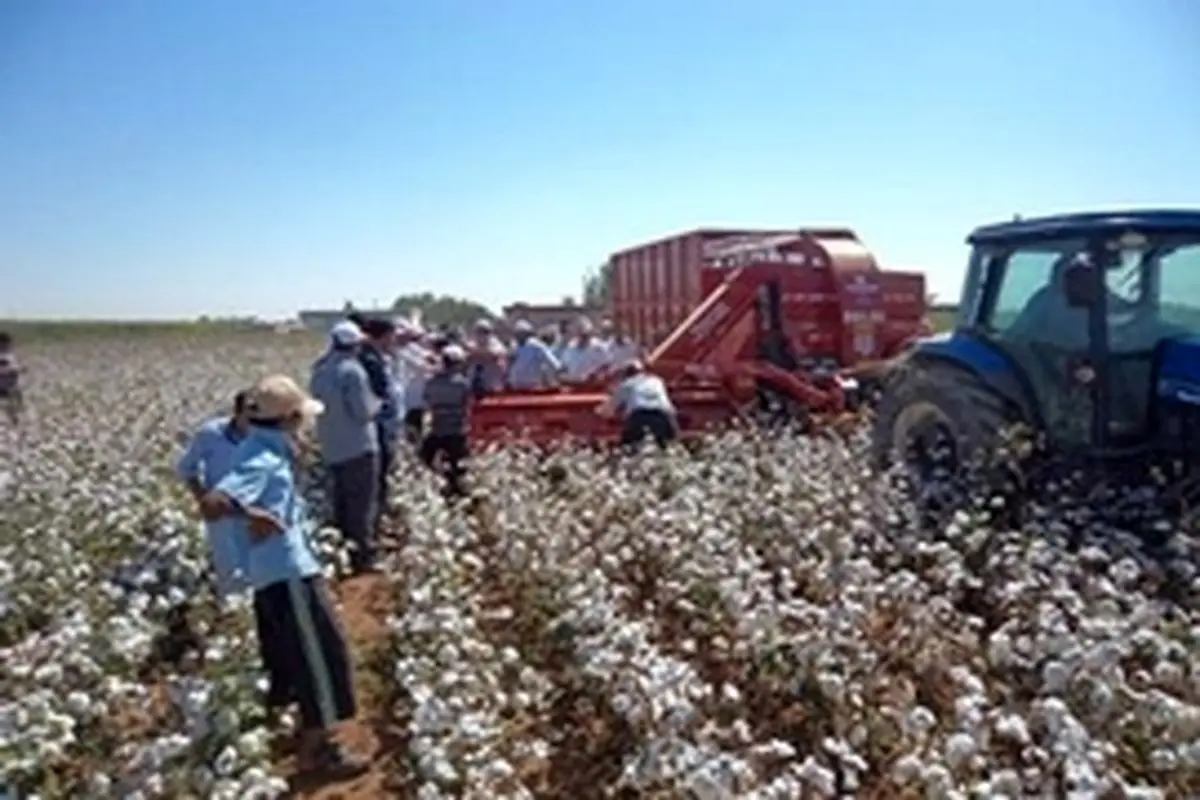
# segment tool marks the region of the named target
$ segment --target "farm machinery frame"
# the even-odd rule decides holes
[[[684,438],[741,420],[788,422],[844,411],[856,402],[857,384],[843,373],[846,368],[887,360],[927,332],[924,278],[920,274],[882,271],[851,231],[840,229],[807,229],[790,232],[696,231],[613,256],[614,318],[623,329],[633,328],[656,342],[645,365],[667,382]],[[600,379],[587,385],[528,392],[502,392],[480,399],[472,415],[473,439],[485,444],[515,440],[547,444],[567,439],[613,443],[619,438],[620,422],[597,412],[607,399],[609,387]],[[686,301],[702,288],[698,303]]]

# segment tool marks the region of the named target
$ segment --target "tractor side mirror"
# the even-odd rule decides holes
[[[1068,306],[1074,308],[1092,308],[1098,301],[1095,277],[1091,267],[1085,264],[1075,263],[1068,267],[1063,276],[1063,284],[1064,292]]]

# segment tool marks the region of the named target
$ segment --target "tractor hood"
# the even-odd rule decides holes
[[[1200,406],[1200,336],[1163,341],[1157,385],[1157,393],[1159,397],[1190,405]]]

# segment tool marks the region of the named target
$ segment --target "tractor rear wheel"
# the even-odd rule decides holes
[[[904,360],[890,375],[877,408],[872,434],[872,454],[877,466],[883,468],[899,461],[908,465],[917,480],[923,484],[954,473],[995,444],[1004,430],[1019,421],[1005,400],[974,375],[949,365]]]

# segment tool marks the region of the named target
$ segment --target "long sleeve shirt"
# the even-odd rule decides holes
[[[317,436],[325,462],[332,464],[341,463],[368,453],[379,452],[376,421],[381,402],[373,393],[367,373],[357,358],[352,353],[335,353],[317,364],[313,374],[310,389],[313,396],[325,404],[325,410],[317,419]]]

